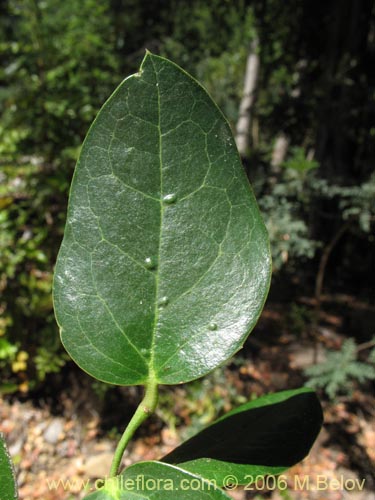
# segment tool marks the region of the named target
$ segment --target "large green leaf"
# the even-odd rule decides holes
[[[321,406],[315,393],[307,388],[303,388],[268,395],[247,403],[232,411],[184,443],[162,459],[165,463],[177,464],[182,468],[204,477],[222,486],[228,485],[228,480],[240,484],[249,484],[252,477],[269,474],[278,474],[300,461],[307,455],[320,430],[323,419]]]
[[[120,475],[109,479],[102,483],[100,481],[96,483],[100,490],[86,497],[85,500],[196,500],[228,500],[229,498],[223,491],[217,488],[213,484],[202,478],[179,468],[171,465],[158,462],[139,462],[129,467]]]
[[[13,466],[4,440],[3,436],[0,432],[0,500],[14,500],[18,498],[17,488],[15,479],[14,474]]]
[[[194,79],[169,60],[147,53],[139,73],[124,80],[100,111],[85,140],[72,182],[66,228],[56,267],[54,286],[54,304],[64,346],[80,367],[101,380],[117,384],[142,384],[150,380],[168,384],[188,381],[204,375],[239,350],[260,313],[268,291],[270,276],[270,261],[268,237],[253,195],[242,167],[228,123],[206,92]]]

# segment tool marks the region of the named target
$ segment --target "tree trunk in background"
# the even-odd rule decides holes
[[[276,184],[280,176],[281,170],[280,166],[284,161],[286,157],[288,151],[290,140],[288,136],[283,133],[285,132],[279,132],[276,138],[272,152],[270,174],[268,180],[269,186],[272,187]]]
[[[274,146],[272,153],[271,163],[272,171],[278,174],[280,165],[284,162],[288,150],[290,139],[283,133],[279,133],[276,138]]]
[[[258,39],[256,38],[252,41],[247,61],[244,85],[244,89],[239,111],[239,117],[236,128],[236,143],[241,157],[246,157],[249,145],[250,128],[252,111],[255,100],[255,93],[259,72],[259,68],[260,64],[258,52]]]

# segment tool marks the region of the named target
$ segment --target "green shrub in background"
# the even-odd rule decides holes
[[[320,388],[324,390],[330,399],[334,399],[339,395],[347,395],[351,393],[356,384],[375,380],[375,348],[371,351],[366,362],[362,362],[358,360],[358,347],[354,339],[350,338],[343,343],[340,351],[332,351],[328,353],[325,361],[316,365],[310,367],[305,370],[305,374],[308,379],[307,386],[315,388]]]
[[[40,185],[38,181],[41,166],[29,164],[14,166],[10,162],[2,168],[2,184],[0,190],[0,199],[2,206],[0,214],[0,306],[2,314],[0,326],[0,338],[4,346],[8,345],[7,354],[3,350],[2,361],[3,380],[20,381],[23,389],[27,389],[25,374],[33,357],[33,346],[41,345],[55,329],[52,322],[52,306],[51,295],[52,273],[50,262],[54,255],[50,232],[52,215],[46,210],[51,192],[48,194],[47,186]],[[28,359],[23,359],[23,363],[16,362],[25,350],[29,353]]]
[[[296,147],[292,148],[289,158],[283,163],[283,167],[276,181],[266,187],[266,193],[260,200],[260,205],[264,215],[271,242],[274,270],[277,271],[287,265],[290,270],[295,270],[296,261],[300,264],[303,260],[314,258],[316,250],[322,244],[314,239],[309,228],[309,213],[312,207],[313,199],[311,188],[313,181],[315,169],[319,166],[316,161],[308,160],[304,150]]]
[[[321,176],[321,169],[315,160],[309,160],[303,148],[295,147],[290,150],[288,159],[282,164],[282,169],[275,181],[263,188],[265,193],[259,203],[264,215],[271,242],[274,270],[277,271],[283,267],[287,267],[291,271],[295,271],[298,264],[317,255],[317,251],[324,248],[330,244],[330,238],[334,239],[343,230],[361,234],[368,238],[369,244],[374,242],[372,231],[375,220],[375,175],[373,174],[361,184],[352,186],[330,182]],[[329,229],[327,236],[315,234],[313,220],[318,220],[322,218],[325,224]],[[327,210],[321,207],[328,203],[332,203]]]
[[[53,318],[51,297],[52,267],[63,232],[66,197],[74,164],[78,153],[83,133],[112,87],[117,62],[113,55],[113,37],[108,8],[110,2],[87,0],[81,2],[49,0],[45,2],[27,0],[17,1],[10,0],[2,6],[0,38],[0,52],[3,63],[0,72],[0,106],[1,110],[0,147],[0,327],[2,382],[9,381],[1,390],[28,389],[50,372],[55,372],[66,362],[56,341],[56,329]]]

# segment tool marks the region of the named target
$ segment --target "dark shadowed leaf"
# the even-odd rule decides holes
[[[86,137],[72,182],[66,228],[56,267],[54,286],[54,304],[64,346],[79,366],[98,379],[117,384],[144,384],[149,380],[169,384],[192,380],[207,373],[239,350],[259,316],[268,291],[270,275],[270,260],[268,238],[254,198],[241,164],[228,123],[206,92],[196,81],[172,62],[147,53],[139,73],[128,78],[120,85],[101,110]]]
[[[235,476],[239,484],[247,484],[252,476],[280,473],[301,460],[307,455],[319,432],[323,421],[322,409],[315,393],[307,388],[302,388],[268,395],[247,403],[232,411],[178,447],[161,460],[167,463],[176,464],[183,469],[215,481],[219,485],[223,485],[228,474]]]

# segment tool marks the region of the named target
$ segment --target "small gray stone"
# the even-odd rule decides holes
[[[54,418],[50,423],[44,432],[43,436],[45,440],[46,441],[51,444],[56,444],[63,430],[63,422],[61,418]]]
[[[11,457],[13,457],[19,454],[21,451],[25,440],[24,437],[20,437],[15,443],[12,444],[14,445],[9,446],[9,453]]]

